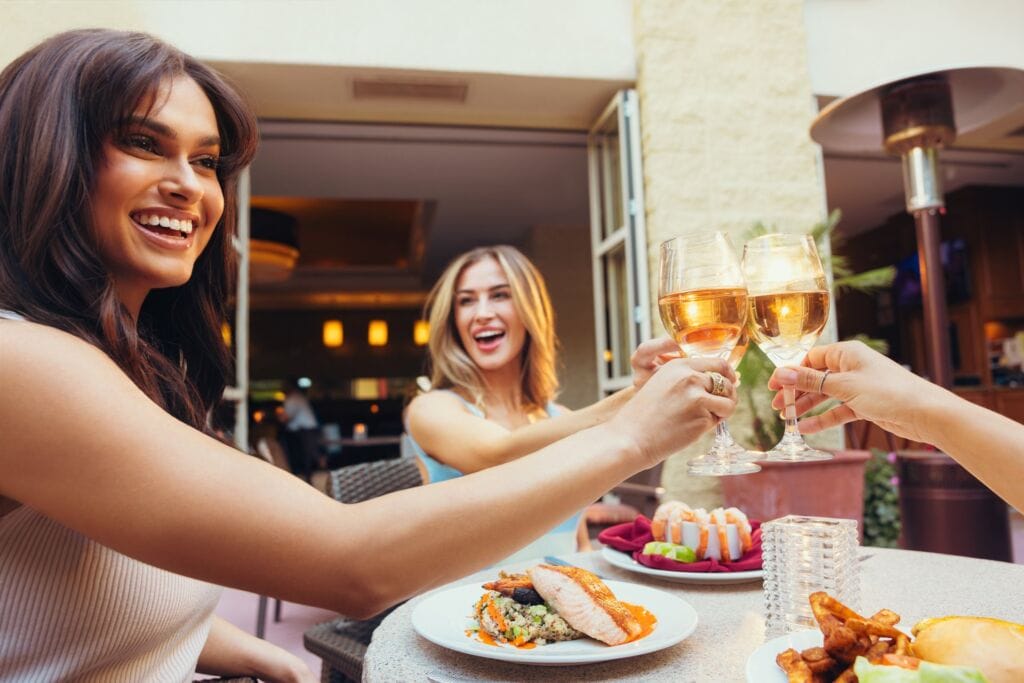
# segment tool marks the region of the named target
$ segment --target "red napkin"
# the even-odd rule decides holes
[[[646,543],[655,540],[651,531],[651,521],[640,514],[632,523],[625,523],[610,527],[599,534],[598,539],[601,543],[615,549],[629,554],[639,563],[654,569],[685,572],[734,572],[758,570],[762,568],[762,555],[760,522],[751,520],[752,534],[752,547],[737,560],[729,563],[723,563],[711,558],[691,563],[683,563],[658,555],[643,555],[642,550]]]

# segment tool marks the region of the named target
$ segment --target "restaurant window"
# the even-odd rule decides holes
[[[618,92],[589,132],[588,149],[597,364],[601,395],[612,393],[631,384],[630,356],[637,345],[650,337],[647,257],[637,96],[633,89]]]

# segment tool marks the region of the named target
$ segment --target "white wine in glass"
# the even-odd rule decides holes
[[[664,327],[676,341],[684,355],[688,357],[730,359],[738,342],[743,338],[749,310],[747,295],[738,261],[727,236],[721,233],[677,237],[661,244],[659,283],[659,310]],[[736,457],[747,452],[733,440],[723,420],[716,427],[715,439],[710,451],[690,461],[688,471],[692,474],[719,476],[757,472],[761,468],[749,460],[741,461]]]
[[[777,367],[800,365],[820,335],[828,319],[830,297],[822,265],[812,237],[808,235],[784,234],[769,234],[750,241],[744,247],[743,267],[749,294],[749,309],[748,330],[753,340]],[[831,454],[811,448],[804,440],[798,429],[795,407],[795,390],[788,386],[784,391],[786,427],[782,441],[765,454],[768,460],[793,462],[832,459]]]

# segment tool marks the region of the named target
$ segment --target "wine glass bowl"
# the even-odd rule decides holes
[[[749,308],[748,331],[752,339],[777,367],[800,365],[820,335],[828,319],[830,296],[822,264],[812,237],[808,235],[788,234],[770,234],[748,241],[745,246],[742,265],[749,293]],[[768,460],[803,461],[831,459],[831,454],[811,448],[799,433],[795,411],[795,392],[791,387],[784,390],[786,430],[781,442],[765,454]]]
[[[659,292],[659,310],[664,327],[678,344],[683,354],[689,357],[731,359],[740,340],[744,338],[749,307],[742,271],[729,239],[724,233],[681,236],[664,242],[660,249]],[[690,461],[688,471],[692,474],[719,476],[757,472],[761,468],[749,460],[739,461],[736,455],[746,455],[746,451],[733,440],[723,420],[716,426],[715,439],[710,451]]]

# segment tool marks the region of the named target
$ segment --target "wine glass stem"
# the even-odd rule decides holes
[[[725,420],[720,420],[716,426],[715,431],[715,439],[716,445],[723,446],[728,445],[731,440],[727,428]]]
[[[795,388],[791,386],[786,386],[784,390],[785,420],[785,430],[787,437],[794,438],[802,440],[798,427],[795,403]]]

